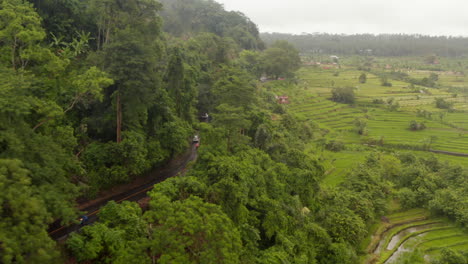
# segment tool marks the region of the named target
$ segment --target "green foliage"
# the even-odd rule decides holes
[[[376,98],[371,101],[375,104],[385,104],[385,101],[382,99]]]
[[[389,83],[388,77],[384,76],[385,77],[381,77],[381,86],[390,87],[392,87],[392,83],[390,81]]]
[[[335,140],[331,140],[325,144],[325,148],[328,150],[332,151],[337,152],[341,151],[345,149],[345,144],[343,142]]]
[[[397,195],[397,197],[398,197],[402,207],[405,209],[407,209],[416,208],[418,205],[417,197],[415,192],[414,192],[408,188],[404,188],[400,189]]]
[[[110,263],[357,263],[358,244],[366,237],[368,226],[385,211],[387,199],[395,187],[403,207],[424,206],[439,214],[447,215],[464,225],[468,224],[466,206],[466,171],[433,160],[376,153],[351,173],[341,185],[327,189],[319,187],[326,168],[318,161],[327,155],[313,148],[312,138],[322,137],[326,148],[333,151],[343,150],[345,146],[341,138],[326,142],[326,130],[289,112],[291,108],[277,105],[273,96],[287,88],[294,94],[294,80],[272,81],[259,85],[256,80],[265,74],[271,77],[293,77],[301,62],[296,47],[285,41],[278,41],[264,51],[255,24],[241,13],[225,11],[221,5],[212,1],[192,0],[162,1],[165,6],[151,0],[32,1],[40,15],[26,1],[5,0],[0,2],[0,162],[0,214],[0,254],[2,263],[55,263],[58,255],[45,229],[56,218],[70,223],[77,214],[74,204],[77,196],[85,194],[91,195],[143,173],[188,149],[194,126],[201,133],[203,141],[196,164],[182,177],[175,177],[155,186],[151,193],[150,209],[144,213],[135,203],[110,203],[99,212],[99,222],[72,235],[66,244],[69,251],[79,262]],[[355,104],[354,88],[334,88],[331,97],[336,102]],[[197,113],[209,112],[213,119],[211,123],[196,123]],[[367,135],[367,119],[356,119],[357,133]],[[433,74],[421,80],[422,85],[434,86],[439,76]],[[387,78],[407,80],[410,76],[394,71]],[[357,80],[363,84],[370,80],[363,72]],[[446,253],[445,258],[461,260],[457,254]],[[369,68],[375,62],[369,57],[363,64]],[[389,101],[389,108],[396,110],[400,104]],[[349,72],[341,71],[337,82]]]
[[[263,69],[261,63],[261,53],[257,51],[245,50],[243,50],[240,54],[239,62],[242,68],[254,75],[255,77],[260,78],[263,73]]]
[[[112,201],[104,207],[100,211],[98,215],[101,223],[102,223],[111,228],[119,229],[123,231],[127,240],[139,238],[145,233],[146,229],[144,221],[141,219],[142,211],[138,204],[126,201],[125,200],[122,204],[118,204]]]
[[[266,74],[275,78],[276,79],[279,77],[288,77],[292,76],[295,71],[299,69],[300,63],[300,59],[298,50],[292,45],[286,41],[277,41],[262,53],[262,58],[261,60]]]
[[[214,115],[215,120],[213,124],[217,125],[225,130],[227,149],[231,150],[234,144],[235,145],[243,142],[246,138],[242,131],[246,129],[250,126],[251,122],[247,118],[247,117],[241,108],[232,107],[226,104],[222,104],[217,107],[218,113]]]
[[[54,263],[57,259],[58,253],[55,249],[55,244],[48,235],[46,231],[47,225],[51,218],[51,214],[47,212],[45,201],[37,188],[33,186],[29,171],[23,167],[23,164],[17,160],[0,159],[0,184],[1,188],[0,197],[0,213],[1,217],[0,222],[0,259],[2,263]]]
[[[178,154],[185,150],[189,145],[188,138],[192,135],[190,127],[187,122],[177,119],[172,122],[168,122],[164,124],[158,133],[162,147],[165,149],[170,151],[171,155]]]
[[[460,54],[468,54],[468,49],[463,44],[467,37],[433,36],[416,34],[412,35],[398,34],[380,34],[376,35],[368,34],[335,34],[331,33],[309,34],[269,33],[262,33],[261,36],[267,45],[281,39],[286,39],[295,45],[301,52],[320,51],[324,54],[358,55],[367,58],[371,58],[371,56],[388,57],[402,57],[406,56],[423,58],[423,62],[428,64],[435,65],[431,68],[437,67],[439,60],[438,56],[459,58]]]
[[[453,107],[453,102],[449,102],[447,101],[443,98],[436,98],[435,101],[436,107],[442,109],[452,109]]]
[[[426,263],[424,259],[424,255],[419,251],[415,251],[417,252],[405,252],[397,259],[398,263],[407,264],[422,264]]]
[[[337,209],[333,208],[327,212],[325,217],[323,221],[325,227],[334,240],[338,242],[348,242],[353,244],[357,244],[364,236],[367,232],[366,229],[365,224],[361,218],[355,214],[349,209],[343,208]]]
[[[360,135],[364,135],[364,136],[368,134],[367,127],[367,121],[364,119],[356,118],[354,122],[355,127],[358,134]]]
[[[151,260],[156,260],[160,263],[173,263],[174,261],[184,263],[238,263],[241,250],[240,237],[239,232],[232,222],[221,210],[219,206],[207,203],[196,195],[203,196],[207,187],[194,178],[189,177],[185,178],[172,178],[157,186],[150,193],[151,201],[149,210],[143,216],[140,208],[136,203],[126,202],[119,204],[110,201],[99,213],[100,223],[84,227],[81,233],[74,234],[67,242],[68,248],[79,261],[92,261],[102,263],[127,263],[131,261],[135,263],[147,263]]]
[[[213,86],[213,94],[216,99],[215,104],[216,106],[222,104],[227,104],[234,107],[242,107],[246,109],[250,108],[256,102],[256,98],[255,94],[256,88],[251,75],[244,70],[236,67],[232,67],[227,65],[223,65],[220,70],[217,81]]]
[[[190,76],[190,74],[185,68],[181,53],[178,48],[174,48],[168,66],[165,78],[166,88],[169,94],[173,99],[175,107],[175,111],[178,117],[188,121],[192,121],[192,117],[194,102],[196,95],[195,84],[196,80],[194,76]]]
[[[192,0],[162,0],[161,2],[164,6],[162,15],[166,23],[164,23],[164,29],[173,35],[180,36],[202,32],[207,32],[215,34],[221,37],[228,37],[234,40],[240,48],[253,50],[258,49],[263,49],[264,45],[260,38],[257,26],[250,19],[240,12],[229,12],[225,10],[222,5],[214,1]]]
[[[301,232],[296,232],[296,227],[302,226],[313,233],[310,225],[307,229],[304,223],[311,223],[302,204],[310,206],[318,189],[317,178],[322,171],[310,158],[297,151],[284,154],[285,162],[293,169],[289,172],[284,164],[274,162],[262,151],[251,149],[229,155],[214,154],[203,149],[200,153],[200,160],[191,175],[196,175],[209,185],[204,196],[209,202],[220,204],[224,212],[240,227],[243,242],[246,247],[246,261],[256,255],[259,249],[273,244],[273,238],[296,245],[302,252],[297,254],[286,248],[276,248],[274,252],[282,257],[290,260],[302,254],[310,261],[314,258],[315,250],[305,245],[299,237],[306,238],[316,241],[317,236],[308,236]],[[320,234],[326,237],[324,239],[330,241],[325,232]],[[272,249],[265,252],[263,259],[268,255]],[[294,220],[293,215],[297,217],[298,221]]]
[[[41,26],[41,20],[39,16],[34,10],[31,4],[21,0],[5,0],[0,3],[0,16],[2,19],[0,22],[0,42],[2,45],[0,48],[1,53],[0,62],[4,65],[6,64],[16,70],[24,70],[30,61],[37,61],[44,62],[40,59],[47,56],[51,52],[40,46],[40,42],[45,38],[45,33]]]
[[[400,106],[399,102],[394,102],[393,97],[391,101],[388,101],[388,110],[392,112],[397,111],[400,107]]]
[[[468,259],[466,258],[466,254],[464,255],[460,253],[462,252],[456,252],[450,249],[445,249],[445,248],[441,250],[441,257],[437,260],[436,260],[431,263],[438,264],[464,264],[468,263]]]
[[[350,87],[342,87],[338,88],[338,87],[332,89],[332,100],[336,102],[351,104],[353,104],[355,101],[355,97],[354,88]]]
[[[409,129],[413,131],[423,130],[427,127],[426,126],[424,122],[418,122],[414,120],[412,120],[409,125]]]
[[[153,256],[158,256],[158,263],[172,263],[176,262],[185,263],[238,263],[241,247],[239,233],[230,220],[216,205],[209,204],[196,197],[190,197],[184,200],[170,202],[167,197],[157,193],[152,192],[151,196],[153,200],[150,204],[151,210],[144,215],[147,220],[151,224],[149,230],[150,235],[154,238],[149,244],[149,250]]]
[[[121,253],[125,249],[124,236],[124,232],[120,230],[107,227],[105,224],[99,223],[83,228],[82,234],[74,234],[68,239],[67,244],[73,255],[76,256],[77,260],[81,262],[85,261],[94,260],[99,263],[109,263]]]
[[[364,73],[362,73],[359,77],[358,79],[360,83],[364,84],[365,82],[366,84],[367,79],[367,75]]]

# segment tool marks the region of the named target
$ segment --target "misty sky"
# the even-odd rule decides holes
[[[417,33],[429,35],[439,35],[468,36],[468,0],[346,0],[214,0],[223,4],[227,10],[235,10],[243,12],[259,26],[261,32],[308,33],[320,32],[353,34],[358,33]]]

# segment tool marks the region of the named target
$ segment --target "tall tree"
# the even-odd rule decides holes
[[[161,53],[159,44],[160,34],[160,18],[156,15],[161,6],[157,2],[150,0],[135,0],[122,2],[115,0],[107,0],[105,1],[91,1],[90,12],[95,14],[99,28],[97,38],[99,42],[99,49],[98,58],[104,70],[110,73],[115,83],[107,93],[113,98],[116,115],[116,142],[122,142],[122,130],[129,129],[141,129],[147,124],[148,111],[155,98],[155,93],[158,82],[156,70],[157,64],[156,60]]]
[[[192,121],[194,111],[193,107],[195,103],[196,95],[195,85],[197,80],[195,75],[194,68],[184,62],[180,48],[176,47],[172,48],[172,53],[165,76],[166,88],[174,101],[175,109],[178,117],[188,121]]]
[[[300,59],[298,50],[291,44],[286,41],[276,41],[272,46],[265,50],[262,55],[262,59],[264,68],[267,75],[272,76],[276,78],[281,77],[287,77],[292,76],[295,71],[299,68],[301,60]]]
[[[42,198],[38,193],[37,187],[33,186],[29,176],[30,172],[24,168],[22,163],[17,160],[12,160],[0,159],[0,185],[2,190],[0,194],[0,261],[5,264],[14,263],[52,263],[56,261],[58,253],[55,249],[55,244],[46,232],[47,223],[50,221],[51,215],[47,212],[46,207]]]
[[[33,59],[40,60],[48,53],[50,54],[50,50],[41,47],[40,42],[45,38],[45,32],[41,26],[41,20],[39,16],[34,10],[31,4],[23,0],[4,0],[0,2],[0,17],[3,17],[0,21],[0,49],[1,53],[0,57],[3,63],[8,60],[12,68],[16,70],[24,70]]]

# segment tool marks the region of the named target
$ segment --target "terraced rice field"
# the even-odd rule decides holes
[[[379,227],[372,236],[372,238],[367,248],[368,256],[363,262],[368,264],[383,263],[387,264],[398,263],[398,259],[401,253],[418,250],[425,255],[425,259],[429,261],[438,257],[442,248],[457,249],[468,249],[468,233],[447,220],[439,218],[432,218],[426,210],[422,209],[414,209],[407,211],[391,214],[384,219]]]
[[[290,111],[296,114],[302,120],[311,120],[319,124],[321,128],[329,132],[328,138],[341,140],[345,143],[356,143],[373,144],[377,141],[389,146],[405,149],[425,149],[429,148],[446,151],[468,153],[468,112],[459,112],[451,113],[435,108],[435,98],[444,98],[448,101],[454,102],[457,108],[468,108],[467,97],[455,97],[445,90],[428,88],[428,94],[420,94],[410,93],[407,83],[392,80],[393,87],[381,87],[379,77],[369,74],[366,84],[359,84],[358,77],[362,72],[350,69],[343,69],[337,77],[332,74],[338,69],[329,70],[309,68],[304,68],[299,73],[305,87],[300,100],[291,99]],[[337,103],[330,100],[332,86],[337,87],[349,86],[356,87],[357,103],[352,105]],[[366,119],[368,134],[360,136],[355,132],[354,123],[356,118]],[[401,106],[397,111],[390,111],[387,105],[372,104],[373,99],[392,100]],[[409,131],[409,123],[413,120],[426,123],[426,129],[419,131]],[[417,109],[430,111],[434,114],[429,118],[424,118],[417,115]]]
[[[358,153],[351,151],[343,151],[338,153],[326,152],[329,163],[326,167],[326,178],[321,182],[322,186],[327,187],[334,187],[343,182],[346,176],[347,172],[353,168],[358,163],[364,162],[365,158],[371,152],[363,151]]]

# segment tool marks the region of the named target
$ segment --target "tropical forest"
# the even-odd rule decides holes
[[[214,264],[218,263],[303,264],[468,264],[468,38],[405,34],[300,34],[261,32],[256,22],[240,11],[229,10],[215,0],[0,0],[0,264],[104,263],[109,264]]]

